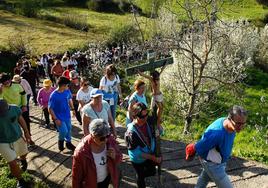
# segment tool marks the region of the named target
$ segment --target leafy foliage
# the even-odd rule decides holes
[[[117,27],[115,27],[111,30],[109,35],[108,44],[123,44],[133,43],[138,41],[138,37],[139,37],[137,29],[132,25],[130,24],[120,24],[122,25],[117,25]]]

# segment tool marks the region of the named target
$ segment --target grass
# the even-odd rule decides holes
[[[175,140],[182,140],[186,142],[190,142],[199,140],[207,126],[217,118],[227,116],[228,109],[235,104],[241,105],[249,111],[249,117],[245,128],[241,133],[237,134],[235,141],[233,152],[234,155],[268,164],[268,88],[268,74],[256,69],[250,69],[248,72],[249,76],[246,81],[247,85],[241,85],[241,88],[245,91],[237,97],[230,91],[222,89],[218,95],[218,100],[215,104],[211,105],[210,109],[200,114],[199,118],[194,120],[191,130],[192,134],[185,136],[181,134],[183,129],[183,120],[177,115],[175,110],[172,106],[172,99],[168,98],[165,98],[165,106],[164,121],[165,119],[164,125],[166,134],[164,138]],[[211,111],[220,110],[216,113],[210,113]]]
[[[41,18],[44,17],[53,21],[42,20],[34,18],[28,18],[21,16],[2,10],[0,10],[0,46],[7,48],[8,38],[20,34],[29,42],[32,49],[32,54],[40,54],[48,52],[57,53],[61,53],[69,49],[81,48],[89,42],[103,41],[107,39],[111,30],[115,27],[126,24],[132,23],[134,24],[132,15],[130,14],[121,15],[109,13],[101,13],[90,11],[84,8],[64,7],[50,7],[42,9],[39,13]],[[225,13],[220,16],[230,19],[236,19],[245,18],[251,20],[260,20],[264,18],[265,14],[268,14],[268,9],[256,3],[255,0],[239,0],[233,5],[227,5],[224,7]],[[66,13],[71,14],[76,14],[86,16],[90,31],[86,32],[79,31],[63,25],[64,24],[55,23],[56,19],[62,19]],[[151,24],[149,18],[139,17],[143,30],[145,30],[145,36],[148,38],[151,32],[146,25]],[[178,7],[177,10],[182,11]]]
[[[241,105],[249,111],[249,117],[245,129],[238,134],[237,134],[233,150],[233,155],[252,160],[255,160],[263,163],[268,164],[268,88],[268,73],[265,73],[257,69],[248,69],[248,77],[245,81],[246,85],[239,86],[245,91],[237,97],[232,91],[225,90],[221,90],[217,97],[218,101],[212,105],[207,111],[200,113],[200,117],[198,119],[194,119],[191,129],[191,134],[185,135],[182,134],[183,130],[184,122],[182,118],[178,116],[178,112],[173,106],[173,99],[164,92],[165,104],[163,118],[163,125],[165,129],[165,134],[163,139],[178,141],[179,140],[187,143],[196,141],[201,138],[203,133],[210,123],[217,119],[217,118],[227,116],[227,112],[230,107],[235,104]],[[124,109],[118,109],[117,114],[117,120],[125,126],[125,115],[126,113]],[[151,94],[149,89],[147,86],[147,99],[149,99]],[[130,83],[133,83],[135,79],[134,77],[129,77]],[[216,113],[210,113],[216,110],[220,110]],[[128,93],[132,93],[130,90]]]
[[[17,35],[21,35],[24,38],[29,42],[32,49],[32,53],[37,55],[48,52],[55,53],[61,53],[69,49],[77,48],[81,48],[86,45],[90,42],[95,42],[102,41],[106,40],[111,29],[120,25],[130,22],[131,17],[128,15],[124,15],[108,14],[93,12],[86,9],[76,8],[71,8],[61,7],[59,8],[47,9],[41,11],[41,15],[48,14],[59,18],[65,14],[63,13],[68,13],[86,15],[88,18],[88,22],[90,26],[89,31],[87,32],[78,31],[52,21],[48,21],[39,19],[32,18],[28,18],[21,16],[2,10],[0,10],[0,42],[1,46],[7,46],[9,38]]]
[[[8,166],[5,160],[0,156],[0,188],[16,188],[17,182],[17,181],[15,178],[11,177],[10,171]],[[31,188],[48,188],[48,186],[44,183],[43,182],[34,180],[34,179],[29,173],[25,172],[22,175],[23,179],[31,185]]]

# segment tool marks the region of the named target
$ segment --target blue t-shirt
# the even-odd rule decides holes
[[[49,99],[48,107],[52,109],[53,110],[55,115],[57,118],[58,119],[62,121],[67,121],[71,119],[69,103],[69,100],[72,99],[72,95],[70,91],[71,90],[66,90],[63,92],[58,92],[58,90],[55,90],[51,95]]]
[[[206,159],[208,154],[209,150],[215,148],[220,152],[222,159],[222,163],[226,162],[230,157],[232,151],[234,139],[236,134],[234,133],[236,132],[230,133],[224,128],[223,123],[226,118],[224,117],[218,119],[211,124],[206,130],[201,139],[195,144],[195,148],[198,155],[202,157],[204,159]]]
[[[144,94],[142,96],[138,95],[137,91],[135,91],[131,96],[129,100],[129,104],[130,104],[135,101],[135,102],[139,102],[143,103],[147,106],[148,106],[146,98]]]

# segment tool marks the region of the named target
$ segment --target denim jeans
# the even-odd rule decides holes
[[[195,187],[196,188],[205,188],[209,182],[210,181],[216,182],[215,183],[218,188],[233,188],[233,187],[228,176],[225,171],[226,165],[226,163],[216,164],[218,163],[209,162],[203,159],[200,159],[201,164],[203,168],[201,173],[198,179],[197,184]]]
[[[59,140],[63,141],[64,139],[67,142],[71,142],[71,130],[72,126],[71,124],[71,120],[67,120],[63,121],[61,119],[61,125],[57,127],[59,132]]]
[[[116,109],[118,101],[118,94],[116,91],[113,95],[114,101],[114,105],[111,105],[110,108],[113,119],[114,121],[116,117]]]

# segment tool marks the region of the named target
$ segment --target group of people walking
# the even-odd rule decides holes
[[[118,166],[122,161],[122,154],[116,141],[117,137],[115,123],[117,103],[123,100],[119,77],[115,65],[111,64],[105,68],[105,73],[101,79],[98,88],[93,88],[87,78],[79,75],[75,68],[68,65],[60,71],[53,69],[57,74],[55,84],[49,75],[43,80],[42,88],[37,91],[36,87],[39,83],[38,76],[30,77],[31,65],[23,62],[25,73],[17,74],[12,79],[10,75],[3,73],[0,76],[0,153],[6,160],[10,167],[12,175],[18,179],[18,187],[27,187],[27,183],[21,178],[21,170],[27,170],[26,156],[28,152],[27,146],[35,145],[31,138],[29,108],[30,97],[34,98],[33,102],[39,105],[44,115],[46,128],[55,128],[58,132],[58,148],[60,152],[66,148],[73,151],[72,184],[73,188],[87,187],[106,188],[111,182],[115,188],[120,186],[120,171]],[[146,188],[145,178],[156,174],[156,168],[163,160],[161,156],[156,156],[156,137],[164,132],[162,125],[163,101],[163,94],[160,90],[160,78],[161,72],[153,71],[150,76],[140,72],[141,76],[149,80],[152,90],[151,107],[147,102],[145,91],[146,82],[138,78],[134,83],[134,92],[129,96],[127,108],[126,131],[124,137],[131,163],[137,175],[137,187]],[[189,144],[186,148],[186,160],[190,160],[197,154],[200,160],[203,170],[198,180],[196,187],[206,187],[209,181],[214,181],[218,187],[228,188],[233,186],[225,171],[226,162],[230,157],[233,145],[235,134],[241,131],[245,124],[247,115],[246,111],[240,106],[233,106],[230,111],[228,116],[218,119],[209,126],[200,140],[195,143]],[[84,135],[77,147],[72,144],[72,128],[71,115],[75,116],[80,125]],[[148,109],[157,107],[157,117],[151,116]],[[16,157],[20,157],[21,169],[17,162]],[[55,61],[55,66],[59,63]]]

